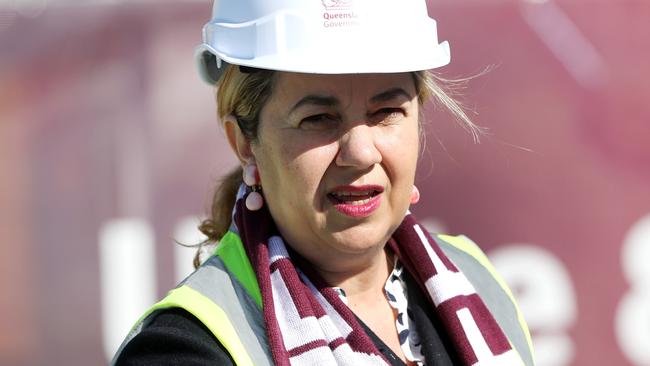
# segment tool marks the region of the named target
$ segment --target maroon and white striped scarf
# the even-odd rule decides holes
[[[280,366],[297,365],[388,365],[389,363],[378,350],[350,310],[342,301],[334,289],[326,284],[317,274],[308,271],[308,266],[299,267],[300,259],[290,257],[284,242],[280,236],[266,207],[255,212],[245,208],[241,190],[233,215],[235,225],[256,274],[262,297],[267,336],[275,364]],[[428,233],[418,224],[413,215],[408,212],[388,244],[428,296],[432,311],[437,312],[462,365],[522,365],[523,363],[471,283],[445,255]]]

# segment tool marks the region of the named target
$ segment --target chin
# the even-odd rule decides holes
[[[363,252],[369,249],[379,247],[383,247],[391,235],[395,228],[390,228],[386,225],[367,225],[361,224],[352,226],[346,229],[333,234],[333,239],[342,250],[353,252]]]

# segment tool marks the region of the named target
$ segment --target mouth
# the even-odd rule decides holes
[[[361,191],[342,191],[332,192],[327,195],[333,201],[337,203],[344,203],[354,205],[361,205],[367,203],[382,192],[378,190],[365,190]]]
[[[369,216],[373,212],[380,206],[382,194],[384,190],[383,186],[373,185],[366,185],[362,186],[340,186],[329,192],[327,196],[337,210],[345,215],[356,218]]]

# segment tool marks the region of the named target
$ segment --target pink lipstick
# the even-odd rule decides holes
[[[336,209],[340,212],[348,216],[356,218],[361,218],[369,216],[380,206],[382,194],[384,190],[383,186],[375,185],[352,186],[351,185],[335,187],[328,195],[328,197]]]

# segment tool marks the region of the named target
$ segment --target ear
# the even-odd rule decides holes
[[[245,137],[238,124],[234,115],[226,115],[222,121],[226,136],[231,147],[242,164],[242,165],[246,165],[255,159],[251,148],[251,142]]]

